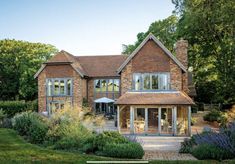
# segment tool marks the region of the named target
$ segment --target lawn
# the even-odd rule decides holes
[[[76,153],[72,153],[59,151],[51,150],[34,145],[30,144],[25,141],[19,136],[17,135],[15,131],[8,129],[0,129],[0,163],[32,163],[30,162],[42,163],[86,163],[87,160],[110,160],[107,158],[99,157],[91,155],[88,155]]]
[[[98,156],[75,153],[51,150],[34,145],[30,144],[25,141],[19,136],[16,133],[16,132],[10,129],[1,129],[0,127],[0,163],[33,163],[31,162],[38,163],[86,163],[87,160],[115,160],[112,158],[98,157]],[[219,163],[215,161],[152,161],[149,163],[167,163],[171,164],[180,163],[193,163],[197,164],[200,163]],[[234,161],[228,161],[225,163],[234,163]],[[225,162],[224,160],[223,163]]]

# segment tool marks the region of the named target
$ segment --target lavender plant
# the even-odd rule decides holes
[[[219,133],[214,131],[200,134],[198,134],[194,136],[195,142],[197,145],[206,144],[213,145],[218,147],[231,153],[235,155],[235,141],[234,143],[235,135],[235,123],[231,123],[225,128],[221,128]]]

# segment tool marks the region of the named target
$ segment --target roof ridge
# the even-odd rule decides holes
[[[113,56],[111,57],[116,56],[127,56],[123,54],[119,54],[115,55],[87,55],[81,56],[83,55],[77,56],[73,56],[77,58],[78,57],[109,57]]]

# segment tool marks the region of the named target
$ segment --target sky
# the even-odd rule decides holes
[[[163,19],[171,15],[174,7],[170,0],[0,0],[0,39],[10,39],[23,40],[31,42],[37,42],[55,45],[60,50],[65,50],[75,55],[100,55],[121,54],[122,50],[122,44],[132,44],[137,40],[136,35],[140,32],[146,32],[150,24],[155,21]]]

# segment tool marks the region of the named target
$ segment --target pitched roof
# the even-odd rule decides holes
[[[183,92],[179,91],[161,91],[157,92],[127,92],[117,99],[116,104],[123,105],[190,105],[194,104],[193,100]]]
[[[148,40],[152,40],[167,54],[181,69],[185,72],[187,72],[187,70],[179,60],[164,46],[151,32],[143,41],[129,56],[124,62],[118,69],[118,73],[120,73],[122,70],[129,62],[140,50],[147,42]]]
[[[36,74],[35,73],[34,78],[37,78],[38,76],[43,70],[46,66],[47,65],[52,65],[57,64],[55,65],[62,64],[70,64],[76,72],[78,72],[82,77],[86,76],[93,77],[101,77],[120,76],[117,72],[117,70],[125,60],[128,57],[124,55],[114,55],[94,56],[74,56],[66,51],[62,50],[55,55],[49,60],[43,64]]]
[[[125,60],[127,57],[124,55],[108,55],[104,56],[77,56],[76,58],[77,60],[81,65],[83,69],[89,77],[100,77],[115,76],[119,76],[119,73],[118,75],[117,70]]]
[[[37,78],[40,73],[44,70],[47,65],[60,65],[67,64],[71,65],[74,70],[83,77],[86,76],[85,71],[84,73],[83,69],[78,62],[77,62],[75,57],[69,53],[63,50],[57,53],[49,60],[47,62],[43,63],[39,70],[38,70],[34,76],[34,78]]]

